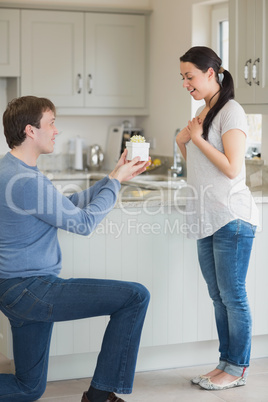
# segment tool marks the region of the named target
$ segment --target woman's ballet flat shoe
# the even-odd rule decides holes
[[[246,379],[243,377],[241,377],[236,380],[228,384],[224,385],[219,385],[215,384],[209,379],[204,379],[200,381],[199,385],[203,388],[207,390],[222,390],[246,385]]]
[[[202,380],[207,379],[211,378],[203,375],[198,375],[200,376],[197,376],[192,379],[191,380],[192,384],[197,385],[198,385]]]

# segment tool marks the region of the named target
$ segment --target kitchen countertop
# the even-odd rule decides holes
[[[138,177],[126,183],[123,183],[115,208],[131,208],[169,206],[180,207],[184,206],[186,201],[185,194],[186,183],[182,177],[177,179],[182,179],[180,188],[176,188],[176,179],[169,181],[166,178],[165,181],[158,180],[157,176],[163,177],[163,175],[146,174]],[[89,186],[91,180],[95,181],[100,179],[109,173],[105,171],[82,172],[70,171],[52,173],[50,172],[44,172],[52,182],[63,181],[69,183],[75,182],[77,180],[87,180]],[[250,189],[256,203],[268,203],[268,185],[263,186],[255,186]]]
[[[156,191],[147,196],[129,200],[123,199],[122,201],[120,198],[120,193],[117,203],[115,207],[120,208],[126,208],[153,207],[157,207],[161,206],[164,207],[168,206],[177,207],[181,207],[185,206],[186,202],[186,198],[179,194],[179,192],[175,190],[169,190],[161,189],[161,191]],[[256,204],[261,204],[268,203],[268,188],[264,188],[260,190],[252,192],[253,197]]]
[[[252,194],[256,203],[268,203],[268,187],[266,186],[262,186],[264,187],[255,188],[255,187],[252,189],[250,188]]]

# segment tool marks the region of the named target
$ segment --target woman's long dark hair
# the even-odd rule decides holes
[[[211,125],[214,118],[221,109],[229,100],[234,98],[234,86],[233,79],[229,71],[225,70],[223,72],[223,79],[220,83],[219,76],[222,61],[213,50],[207,47],[200,46],[196,46],[189,49],[180,59],[181,62],[189,62],[193,64],[200,70],[205,73],[211,66],[215,72],[216,80],[221,86],[218,99],[214,106],[209,110],[203,123],[203,135],[204,139],[208,140],[208,131]],[[213,99],[211,97],[210,101]]]

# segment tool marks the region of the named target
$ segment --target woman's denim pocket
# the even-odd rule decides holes
[[[254,237],[255,237],[257,226],[251,224],[252,233]]]
[[[240,227],[239,234],[243,235],[247,237],[255,237],[256,227],[256,226],[251,224],[251,223],[240,220]]]
[[[225,231],[226,230],[230,232],[230,234],[236,235],[242,235],[248,237],[255,237],[256,227],[256,226],[248,222],[246,222],[240,219],[237,219],[230,222],[220,229],[221,231]]]

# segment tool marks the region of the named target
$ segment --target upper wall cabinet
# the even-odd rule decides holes
[[[230,71],[234,77],[236,99],[242,104],[247,105],[261,105],[268,104],[268,54],[267,50],[268,46],[268,0],[229,0],[229,7],[230,37]]]
[[[95,106],[112,107],[144,107],[145,77],[145,16],[130,15],[102,14],[86,13],[86,35],[85,35],[86,55],[85,74],[87,75],[86,106],[97,107]]]
[[[0,9],[0,77],[15,77],[20,75],[20,43],[19,38],[20,30],[19,32],[20,23],[19,10],[4,9]]]
[[[83,106],[83,96],[82,89],[84,45],[83,38],[83,13],[77,13],[35,10],[31,11],[22,10],[21,15],[21,50],[22,54],[21,65],[21,95],[32,95],[46,97],[50,98],[54,102],[56,106],[75,107]]]
[[[124,15],[74,12],[23,10],[22,15],[22,60],[21,95],[31,94],[50,98],[63,113],[75,112],[85,114],[112,114],[124,110],[131,115],[131,110],[145,107],[145,16],[139,15]]]

